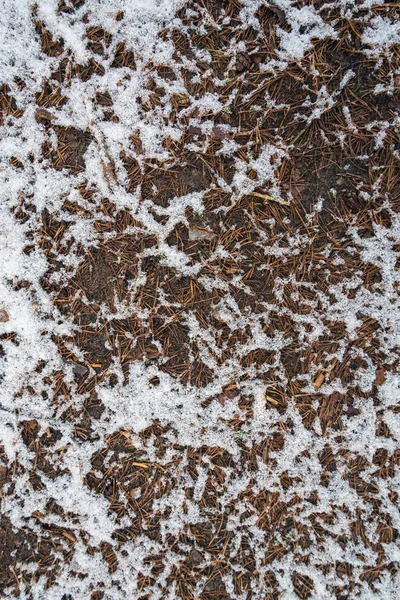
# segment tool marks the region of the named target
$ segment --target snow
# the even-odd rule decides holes
[[[189,241],[216,242],[206,261],[194,258],[166,240],[178,225],[188,225],[188,211],[204,216],[208,189],[170,198],[167,208],[154,203],[152,194],[128,193],[120,154],[125,151],[135,155],[140,169],[157,161],[167,168],[176,168],[166,141],[181,141],[185,128],[179,120],[169,121],[172,94],[186,94],[182,66],[190,67],[202,82],[195,60],[213,62],[210,51],[178,63],[171,38],[159,36],[163,28],[185,28],[176,14],[184,0],[89,0],[71,14],[59,12],[58,0],[38,0],[36,15],[56,39],[64,39],[63,56],[83,65],[90,58],[85,36],[88,27],[100,25],[113,35],[109,53],[96,57],[106,74],[62,84],[65,106],[51,109],[57,125],[89,130],[94,136],[86,153],[84,171],[75,175],[50,168],[41,156],[41,146],[49,137],[44,126],[35,120],[35,97],[59,62],[41,51],[28,0],[4,0],[0,23],[0,76],[24,113],[19,117],[8,116],[0,130],[0,308],[6,311],[10,320],[0,323],[0,333],[4,354],[0,358],[0,437],[8,462],[22,465],[12,495],[3,497],[3,512],[16,528],[28,527],[39,535],[41,528],[31,514],[42,512],[41,524],[73,529],[77,536],[70,564],[63,562],[54,584],[46,590],[44,576],[31,586],[32,598],[61,600],[66,590],[75,598],[89,598],[92,589],[104,584],[105,598],[116,600],[138,594],[140,573],[151,574],[148,555],[164,554],[165,570],[154,578],[151,598],[181,598],[175,584],[167,584],[169,575],[184,561],[185,551],[168,549],[168,538],[205,519],[203,499],[217,468],[204,455],[188,476],[188,451],[217,447],[231,454],[237,469],[220,467],[223,476],[216,486],[221,513],[235,505],[235,514],[228,514],[226,529],[232,532],[231,559],[236,559],[244,536],[252,547],[260,578],[254,580],[253,598],[264,598],[268,586],[259,583],[272,568],[282,589],[281,599],[294,600],[296,596],[291,577],[294,570],[313,579],[312,599],[332,598],[332,586],[344,583],[332,572],[323,575],[318,566],[344,560],[354,565],[354,578],[360,585],[359,598],[383,600],[399,597],[400,579],[383,574],[374,591],[359,579],[366,565],[377,563],[377,550],[352,543],[344,550],[336,539],[348,534],[349,523],[359,509],[373,539],[380,518],[349,482],[348,456],[366,458],[370,464],[378,448],[396,452],[400,435],[399,415],[389,408],[398,401],[400,382],[397,370],[389,371],[374,400],[360,395],[373,389],[378,366],[365,348],[354,348],[354,355],[364,361],[350,387],[328,377],[318,392],[324,399],[338,391],[361,412],[351,418],[343,416],[341,431],[324,431],[318,414],[312,427],[306,427],[297,405],[298,396],[288,393],[290,382],[283,368],[282,353],[296,338],[303,349],[329,336],[329,323],[345,325],[337,348],[324,357],[341,361],[357,339],[365,318],[376,320],[382,329],[379,340],[388,366],[395,364],[400,342],[398,247],[400,240],[400,219],[382,193],[378,170],[374,195],[358,190],[365,202],[381,200],[390,214],[391,225],[375,225],[372,237],[364,237],[355,224],[345,223],[349,255],[357,253],[362,263],[376,266],[383,278],[375,290],[365,288],[361,273],[345,275],[322,291],[303,276],[276,277],[272,284],[273,303],[263,301],[259,312],[244,311],[231,293],[233,287],[256,297],[239,270],[228,282],[218,271],[218,260],[232,258],[220,240],[225,231],[211,232],[207,228],[189,231]],[[138,359],[130,365],[128,382],[116,357],[109,368],[118,380],[112,388],[107,378],[94,385],[105,410],[95,422],[96,439],[87,443],[74,437],[73,424],[62,417],[67,408],[80,410],[88,396],[80,392],[70,364],[61,357],[56,336],[71,336],[78,328],[40,284],[51,263],[39,244],[28,254],[25,247],[39,240],[43,209],[70,224],[63,241],[72,245],[50,280],[60,286],[68,282],[84,259],[78,248],[89,251],[115,234],[102,237],[95,228],[101,196],[130,211],[136,222],[128,231],[134,236],[154,235],[157,244],[140,252],[138,262],[153,255],[178,278],[193,277],[207,290],[222,289],[225,296],[208,311],[231,332],[251,332],[227,357],[217,345],[218,327],[206,328],[191,310],[182,319],[203,360],[213,373],[213,381],[201,389],[181,383],[155,366]],[[118,521],[105,497],[90,490],[84,481],[91,468],[92,454],[105,447],[111,434],[121,430],[148,461],[159,464],[154,443],[139,436],[156,421],[167,429],[168,451],[158,466],[170,473],[175,484],[154,501],[151,511],[161,513],[161,540],[151,540],[144,525],[140,535],[124,545],[125,554],[115,545],[114,531],[130,523],[133,514]],[[232,204],[220,210],[221,219],[254,191],[282,200],[281,171],[294,150],[277,135],[256,153],[232,140],[223,140],[217,154],[234,160],[234,173],[230,184],[221,178],[218,183]],[[301,525],[336,508],[334,521],[324,525],[331,533],[317,549],[317,535],[313,534],[309,566],[294,565],[291,551],[267,565],[264,556],[274,534],[262,528],[249,489],[257,495],[277,493],[282,502],[298,502],[298,518]],[[279,73],[302,60],[318,40],[334,40],[339,34],[328,20],[328,11],[288,0],[275,0],[274,6],[284,13],[286,24],[276,23],[277,53],[262,65],[261,73]],[[272,235],[277,220],[265,218],[261,229],[249,204],[243,211],[260,235],[253,249],[263,253],[266,280],[275,261],[287,262],[308,252],[313,242],[313,231],[328,199],[324,195],[310,208],[304,233]],[[361,39],[368,59],[389,58],[400,38],[400,22],[371,12],[372,1],[330,3],[356,17],[360,8],[367,10]],[[51,426],[62,433],[52,449],[65,473],[54,478],[41,473],[44,489],[33,490],[28,477],[37,459],[21,438],[21,422],[36,419],[41,435]],[[190,124],[209,137],[219,114],[233,105],[234,96],[222,100],[217,89],[189,98]],[[357,73],[349,68],[333,93],[326,84],[316,87],[301,107],[304,123],[316,125],[325,113],[335,107]],[[138,310],[133,298],[146,279],[145,271],[129,284],[131,303],[125,304],[116,299],[112,310],[103,303],[99,314],[104,323],[136,316],[148,324],[149,311]],[[394,148],[393,138],[398,134],[398,112],[391,119],[371,120],[369,127],[376,151]],[[162,82],[166,100],[144,111],[154,65],[170,65],[177,79]],[[277,380],[267,383],[243,365],[243,358],[257,350],[270,352]],[[246,452],[283,431],[286,437],[282,448],[270,451],[270,462],[259,456],[251,471],[243,458]],[[88,554],[82,530],[93,547],[108,541],[118,553],[119,572],[113,577],[99,554]],[[379,479],[378,500],[396,528],[400,527],[399,516],[391,500],[389,487],[399,483],[397,473],[393,480]],[[134,52],[136,68],[111,69],[112,55],[121,40]],[[320,484],[323,471],[319,456],[329,443],[339,466],[326,485]],[[315,378],[325,366],[320,356],[301,379],[302,395],[315,395]],[[262,0],[245,0],[238,18],[244,25],[260,26],[256,14]],[[118,122],[103,121],[94,97],[108,90]],[[61,406],[54,402],[54,388],[45,381],[60,372],[71,389]],[[284,388],[288,406],[283,415],[264,399],[277,383]],[[351,105],[343,106],[344,131],[337,131],[343,150],[347,135],[358,132]],[[339,268],[345,263],[329,240],[321,251]],[[79,202],[90,216],[69,215],[62,207],[66,201]],[[49,497],[74,516],[62,517],[45,511]],[[102,167],[109,156],[116,166],[116,182],[109,183]],[[215,400],[235,381],[240,393],[224,403]],[[96,189],[92,201],[84,200],[76,188],[83,183]],[[16,219],[14,212],[29,202],[34,206],[25,222]],[[375,86],[375,94],[394,94],[393,74],[388,83]],[[267,332],[267,325],[277,316],[290,327]],[[300,309],[294,313],[283,305],[288,292]],[[224,574],[227,591],[235,598],[233,574]],[[376,434],[379,418],[390,430],[391,438]],[[200,157],[207,152],[207,143],[187,146]],[[386,553],[398,562],[398,551],[394,543],[385,545]],[[244,40],[228,49],[232,55],[247,48]],[[287,489],[281,484],[284,472],[296,482]],[[86,355],[69,341],[76,358],[84,362]],[[252,402],[249,415],[238,401],[243,397]],[[141,138],[142,151],[134,150],[131,135]],[[199,577],[195,593],[200,596],[207,579]],[[369,464],[363,476],[370,483],[375,465]],[[171,307],[161,288],[158,298],[162,307]],[[317,488],[319,497],[314,505],[305,500]],[[9,164],[12,156],[21,160],[23,170]],[[223,126],[229,136],[239,132],[240,127]],[[244,420],[245,428],[233,429],[231,421]],[[277,203],[283,223],[290,213]],[[204,551],[203,563],[211,564],[215,557]],[[342,452],[338,434],[345,440],[347,457]],[[234,260],[247,259],[239,247]],[[267,96],[267,110],[278,108]],[[114,18],[121,9],[125,12],[122,22]],[[15,77],[23,78],[27,86],[19,87]],[[16,597],[8,588],[4,597]],[[311,292],[307,301],[300,292]],[[29,597],[21,588],[19,598]],[[342,192],[332,187],[333,197]],[[185,492],[193,487],[191,499]],[[17,289],[22,280],[29,284]]]

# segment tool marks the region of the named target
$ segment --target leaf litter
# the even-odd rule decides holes
[[[23,0],[5,1],[0,21],[0,197],[1,307],[0,322],[0,481],[1,503],[0,595],[11,598],[54,599],[296,599],[393,599],[399,597],[399,315],[400,187],[399,183],[400,18],[398,3],[334,0],[330,3],[283,0],[175,1]]]

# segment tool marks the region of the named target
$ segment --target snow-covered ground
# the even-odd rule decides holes
[[[39,599],[176,599],[396,599],[400,596],[399,507],[400,187],[400,11],[397,3],[367,0],[319,2],[264,1],[108,0],[3,0],[0,18],[0,462],[3,537],[9,540],[0,551],[0,596]]]

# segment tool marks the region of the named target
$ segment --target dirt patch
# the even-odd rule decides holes
[[[13,527],[9,519],[3,516],[0,521],[0,533],[2,541],[0,549],[0,592],[3,593],[6,588],[15,585],[17,579],[19,584],[17,563],[27,563],[35,561],[35,551],[37,547],[37,538],[31,531],[17,530]],[[28,581],[26,584],[29,590]]]

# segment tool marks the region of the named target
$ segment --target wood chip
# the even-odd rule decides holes
[[[44,516],[41,512],[37,511],[36,511],[32,513],[32,517],[33,517],[39,520],[43,518],[44,518]]]
[[[324,373],[320,373],[315,380],[314,383],[315,388],[318,389],[321,387],[325,380],[325,376]]]
[[[271,403],[275,405],[278,405],[279,403],[278,401],[271,397],[267,395],[266,396],[266,400]]]
[[[7,467],[3,466],[0,466],[0,486],[1,486],[5,483],[7,476]]]

